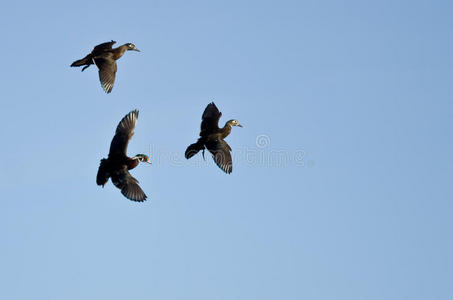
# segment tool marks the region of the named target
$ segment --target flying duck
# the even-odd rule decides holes
[[[228,120],[223,128],[219,128],[218,125],[219,120],[222,114],[221,113],[213,102],[208,104],[203,113],[202,118],[200,136],[197,142],[187,147],[185,154],[186,159],[189,159],[203,149],[203,158],[204,156],[204,150],[208,149],[218,167],[228,174],[232,172],[232,165],[231,148],[224,140],[230,133],[233,126],[243,127],[236,119]]]
[[[111,142],[109,154],[107,159],[101,159],[101,160],[96,179],[97,185],[104,187],[110,177],[115,186],[120,189],[122,194],[127,198],[131,200],[140,202],[145,201],[147,197],[139,185],[139,183],[129,172],[129,170],[133,169],[141,162],[151,163],[148,156],[144,154],[138,154],[131,158],[126,155],[127,147],[130,140],[134,134],[134,131],[139,114],[138,110],[133,110],[124,117],[117,126],[116,132]]]
[[[125,52],[129,50],[139,51],[134,44],[130,43],[125,44],[116,48],[111,47],[117,42],[113,40],[110,42],[103,43],[94,47],[91,53],[83,58],[72,63],[70,67],[75,67],[84,66],[81,71],[83,71],[91,65],[95,63],[99,70],[99,77],[102,87],[106,93],[110,93],[112,91],[115,79],[115,76],[117,69],[116,59],[117,60],[122,57]]]

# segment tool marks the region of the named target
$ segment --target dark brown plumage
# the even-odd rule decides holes
[[[129,50],[139,51],[134,44],[130,43],[125,44],[116,48],[111,47],[117,42],[113,41],[104,43],[103,43],[94,47],[91,53],[86,56],[82,59],[76,61],[71,64],[71,67],[75,67],[84,66],[81,71],[83,71],[91,65],[95,63],[99,70],[99,77],[101,85],[106,93],[110,93],[112,91],[115,79],[117,68],[116,60],[122,57],[125,52]]]
[[[102,159],[98,171],[96,181],[98,185],[104,186],[110,177],[114,185],[121,190],[122,194],[127,198],[131,200],[140,202],[146,200],[147,197],[139,185],[139,182],[127,171],[136,167],[141,162],[145,162],[149,163],[149,157],[143,154],[138,154],[131,158],[127,156],[127,146],[134,133],[135,126],[138,118],[138,110],[134,110],[127,114],[120,122],[117,127],[115,135],[111,142],[109,154],[107,159]]]
[[[223,140],[230,134],[232,126],[236,126],[243,127],[237,120],[228,120],[223,128],[219,128],[218,125],[219,120],[222,114],[221,113],[213,102],[206,107],[202,116],[201,128],[200,133],[200,137],[197,142],[187,147],[185,154],[186,159],[189,159],[203,149],[203,158],[204,156],[204,148],[208,149],[212,155],[214,160],[218,167],[228,174],[232,172],[232,166],[231,147]]]

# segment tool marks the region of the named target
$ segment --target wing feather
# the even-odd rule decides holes
[[[128,144],[130,140],[134,135],[134,131],[138,118],[139,110],[133,110],[126,115],[119,123],[117,127],[115,135],[112,140],[109,153],[109,158],[120,156],[121,157],[126,156]]]
[[[93,54],[96,54],[96,52],[101,52],[105,51],[112,50],[112,46],[117,42],[112,40],[109,42],[102,43],[94,47],[92,51]]]
[[[127,198],[133,201],[142,202],[146,200],[147,196],[140,187],[138,180],[133,177],[128,171],[126,165],[122,169],[111,176],[112,181],[115,186],[120,189],[122,194]]]
[[[232,172],[232,159],[230,151],[231,151],[231,147],[223,140],[217,140],[209,142],[206,145],[208,149],[212,155],[214,160],[218,167],[228,174]]]
[[[99,70],[99,77],[102,87],[106,93],[110,93],[112,91],[115,80],[117,70],[117,66],[116,62],[113,58],[113,54],[107,53],[104,55],[98,56],[94,58],[94,61]]]
[[[203,113],[202,118],[200,136],[206,136],[210,134],[219,130],[218,123],[220,118],[222,114],[221,113],[213,102],[209,104],[208,104]]]

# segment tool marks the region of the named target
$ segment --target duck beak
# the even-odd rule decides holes
[[[139,49],[135,48],[132,50],[139,52],[141,52]]]
[[[244,127],[240,124],[236,125],[240,127],[242,128]]]

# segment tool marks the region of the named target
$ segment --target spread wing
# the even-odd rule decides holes
[[[106,93],[110,93],[112,91],[114,83],[117,70],[117,66],[116,62],[113,58],[113,53],[106,53],[102,55],[95,57],[94,61],[99,70],[99,77],[102,87]]]
[[[231,152],[230,154],[231,149],[229,145],[223,140],[216,140],[206,144],[206,145],[208,149],[211,153],[215,162],[219,168],[220,168],[225,172],[228,174],[232,172],[232,161]]]
[[[110,42],[106,42],[98,45],[93,48],[92,53],[95,54],[95,52],[102,52],[107,50],[111,50],[113,45],[117,42],[112,40]]]
[[[202,118],[200,136],[205,136],[217,131],[219,129],[218,124],[218,122],[221,116],[221,113],[213,102],[209,104],[208,104],[203,113]]]
[[[120,122],[117,127],[115,135],[112,140],[109,153],[109,158],[117,156],[123,157],[126,156],[128,144],[134,133],[134,131],[138,118],[138,114],[139,114],[138,110],[133,110],[126,115]]]
[[[139,183],[128,171],[125,165],[120,171],[115,173],[111,177],[113,184],[119,189],[120,189],[122,194],[127,198],[131,200],[140,202],[145,201],[147,197],[141,188],[140,189]]]

